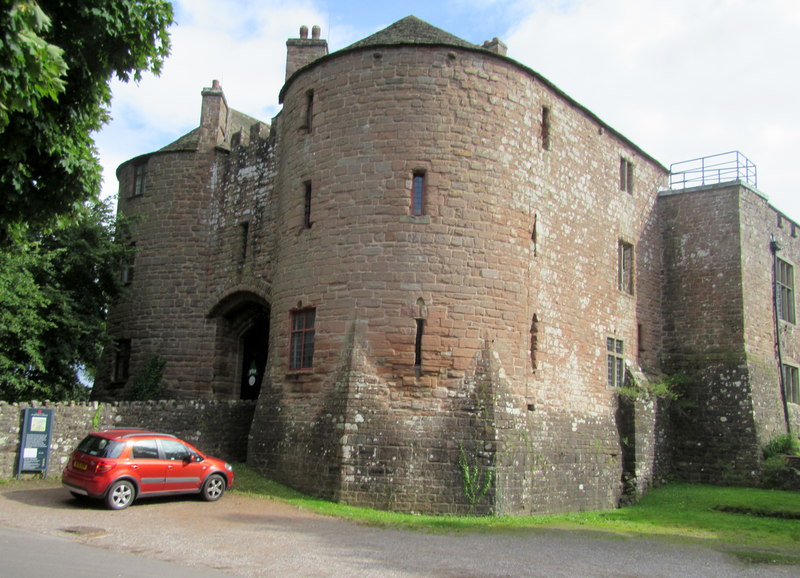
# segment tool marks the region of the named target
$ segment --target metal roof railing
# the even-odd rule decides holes
[[[757,187],[757,166],[739,151],[731,151],[724,153],[673,163],[670,167],[670,189],[682,189],[728,182],[741,181],[755,188]]]

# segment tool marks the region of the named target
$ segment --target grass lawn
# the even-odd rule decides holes
[[[671,484],[651,491],[636,505],[608,511],[525,517],[519,516],[473,517],[413,515],[353,507],[308,497],[258,475],[242,464],[235,467],[237,477],[235,491],[280,500],[304,509],[369,525],[421,531],[453,533],[472,532],[506,532],[537,528],[552,528],[611,533],[623,536],[654,537],[676,541],[701,541],[704,545],[732,553],[751,563],[800,564],[800,493],[794,492],[682,484]]]

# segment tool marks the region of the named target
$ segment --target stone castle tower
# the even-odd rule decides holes
[[[747,182],[669,192],[669,170],[534,71],[507,57],[500,40],[474,45],[410,16],[332,55],[317,28],[288,41],[286,80],[279,97],[284,107],[269,126],[229,108],[218,82],[203,90],[200,127],[160,150],[121,164],[119,212],[135,216],[132,238],[137,257],[122,269],[131,291],[111,312],[110,329],[117,342],[93,391],[97,399],[125,399],[150,359],[161,357],[169,398],[258,399],[247,460],[255,468],[298,489],[350,503],[410,511],[530,513],[613,507],[627,491],[677,471],[703,479],[716,477],[723,468],[707,461],[724,450],[736,476],[747,479],[759,465],[758,445],[797,415],[796,405],[781,413],[779,372],[769,342],[777,327],[784,332],[784,362],[800,361],[793,324],[772,324],[769,235],[786,238],[785,252],[796,254],[795,224],[774,211]],[[660,381],[666,372],[693,376],[686,395],[700,402],[688,424],[673,429],[664,405],[646,394],[633,402],[620,401],[620,386]],[[464,466],[479,472],[471,499],[464,490]],[[749,300],[764,313],[754,326],[746,314]]]

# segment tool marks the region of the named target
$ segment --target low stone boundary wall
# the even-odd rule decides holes
[[[72,402],[57,403],[37,402],[10,404],[0,401],[0,479],[16,477],[19,457],[24,408],[50,408],[55,409],[47,477],[59,477],[70,454],[83,437],[94,430],[127,427],[143,428],[175,435],[194,445],[203,452],[229,461],[242,462],[246,460],[247,442],[256,402],[249,401],[167,400],[161,401],[101,403],[97,402],[78,403]]]

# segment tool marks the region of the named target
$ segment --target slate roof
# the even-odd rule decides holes
[[[386,28],[351,45],[343,49],[343,51],[373,46],[399,45],[410,44],[449,45],[474,49],[478,46],[440,29],[414,16],[410,15],[398,21]]]
[[[158,150],[157,152],[196,151],[199,143],[199,126],[173,142]],[[260,123],[267,124],[255,118],[240,112],[234,109],[229,109],[230,121],[229,134],[232,135],[241,130],[248,130],[252,125]]]

